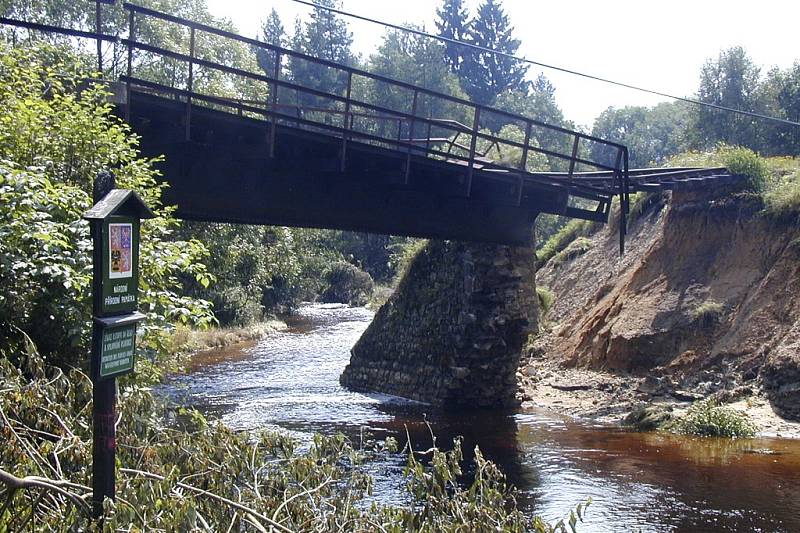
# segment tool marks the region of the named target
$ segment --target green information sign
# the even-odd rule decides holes
[[[100,377],[105,378],[130,372],[134,369],[136,324],[132,323],[124,325],[104,328],[102,334],[100,356]]]
[[[119,216],[110,216],[102,222],[102,294],[100,316],[106,316],[132,312],[137,309],[138,299],[138,249],[140,222],[138,218]]]

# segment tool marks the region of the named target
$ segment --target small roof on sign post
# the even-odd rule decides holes
[[[103,220],[113,215],[120,215],[136,217],[142,219],[155,218],[155,214],[149,208],[138,195],[135,191],[124,189],[113,189],[107,194],[91,208],[84,213],[83,218],[87,220]]]

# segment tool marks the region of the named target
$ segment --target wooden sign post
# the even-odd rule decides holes
[[[138,265],[140,220],[155,216],[135,192],[123,189],[115,189],[113,175],[105,173],[99,175],[95,187],[94,206],[84,214],[84,219],[90,220],[93,243],[93,324],[91,362],[91,376],[93,383],[93,516],[100,519],[103,514],[104,497],[115,498],[116,406],[116,377],[134,371],[136,324],[145,316],[138,312]]]

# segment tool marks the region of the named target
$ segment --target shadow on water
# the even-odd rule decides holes
[[[356,444],[363,438],[396,437],[402,446],[408,434],[417,451],[431,447],[431,429],[440,447],[449,448],[454,438],[462,436],[464,456],[470,462],[475,445],[479,445],[484,455],[499,464],[509,479],[520,490],[519,499],[524,509],[554,520],[562,518],[577,504],[593,498],[583,531],[800,531],[800,442],[774,439],[697,439],[654,433],[632,433],[616,428],[580,423],[545,412],[447,411],[386,395],[353,393],[339,386],[338,377],[349,360],[349,351],[373,316],[365,309],[331,305],[307,305],[290,322],[289,330],[269,337],[248,349],[201,357],[190,374],[175,377],[162,391],[178,403],[193,405],[233,427],[245,429],[278,428],[306,442],[314,432],[347,434]],[[375,495],[385,503],[407,504],[402,488],[404,457],[389,456],[369,467],[375,481]]]

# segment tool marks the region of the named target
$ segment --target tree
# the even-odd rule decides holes
[[[369,70],[375,74],[427,88],[431,90],[464,98],[464,94],[460,88],[457,76],[450,72],[445,62],[445,46],[439,42],[406,32],[390,30],[383,36],[383,41],[377,52],[369,58]],[[388,109],[411,113],[412,109],[413,95],[411,91],[383,82],[370,80],[363,96],[369,101]],[[466,119],[459,114],[463,112],[449,101],[423,94],[418,97],[416,112],[417,116],[436,118]],[[375,122],[375,131],[386,136],[397,131],[397,122]],[[432,130],[432,136],[452,134],[452,130],[438,132]],[[422,125],[418,125],[415,135],[421,134]],[[408,125],[404,125],[403,135],[408,135]]]
[[[76,86],[87,75],[76,66],[77,61],[51,48],[9,49],[0,42],[0,188],[0,354],[15,355],[28,338],[36,344],[42,354],[61,363],[78,364],[84,361],[89,344],[91,303],[90,299],[91,241],[87,224],[80,217],[91,204],[92,177],[102,170],[114,168],[118,187],[134,189],[159,216],[143,222],[140,250],[140,307],[148,316],[140,330],[146,332],[143,347],[158,348],[162,334],[174,321],[207,326],[213,319],[207,302],[181,295],[177,275],[182,272],[207,285],[211,280],[202,261],[207,252],[198,240],[174,240],[171,236],[177,225],[170,208],[161,204],[162,185],[157,184],[154,161],[139,157],[138,140],[127,125],[113,115],[113,109],[101,87],[93,86],[77,94]]]
[[[573,129],[574,125],[565,119],[555,100],[555,88],[544,75],[540,74],[533,83],[517,89],[508,90],[498,95],[493,106],[504,111],[534,119],[552,125]],[[537,127],[532,129],[531,138],[537,145],[544,149],[565,154],[571,153],[572,137],[557,131]],[[507,117],[495,114],[484,114],[484,125],[492,131],[497,132],[512,121]],[[564,160],[548,156],[550,170],[562,170],[566,164]]]
[[[775,67],[768,72],[760,88],[760,96],[767,114],[795,122],[800,122],[800,62],[796,62],[793,66],[783,71]],[[800,126],[795,126],[771,122],[765,125],[764,131],[762,152],[768,155],[800,155]]]
[[[291,43],[294,50],[326,60],[345,65],[355,65],[356,58],[352,51],[352,35],[346,23],[331,12],[321,8],[315,8],[307,22],[302,25],[298,20]],[[294,82],[306,87],[336,94],[344,94],[347,84],[347,74],[343,71],[307,61],[300,58],[290,57],[289,64],[292,78]],[[305,104],[329,105],[329,102],[301,94],[301,102]],[[339,0],[318,0],[320,6],[336,8],[340,6]]]
[[[468,36],[468,13],[463,4],[463,0],[443,0],[441,7],[437,9],[437,19],[435,23],[440,37],[455,41],[465,41]],[[460,71],[464,60],[465,46],[450,42],[445,42],[445,60],[451,71],[457,75]]]
[[[685,140],[685,130],[689,122],[689,111],[685,104],[665,102],[651,108],[640,106],[627,106],[619,109],[610,107],[601,113],[595,121],[592,132],[593,136],[623,144],[629,148],[630,168],[640,168],[663,163],[665,159],[686,149]],[[591,155],[593,160],[613,165],[616,155],[616,150],[611,151],[604,145],[593,143],[591,147]]]
[[[460,71],[462,87],[474,102],[490,106],[499,94],[507,90],[526,89],[525,77],[528,67],[521,61],[495,53],[472,50],[465,52],[464,63]],[[513,37],[513,27],[498,0],[484,0],[479,9],[476,17],[470,22],[468,32],[470,44],[505,54],[514,55],[520,46],[520,41]]]
[[[273,7],[267,19],[262,26],[261,37],[264,42],[280,47],[285,47],[287,38],[283,24],[276,10]],[[262,48],[257,48],[256,53],[258,65],[271,77],[274,73],[276,53]]]
[[[697,96],[700,101],[720,106],[752,112],[761,112],[762,105],[758,98],[759,92],[760,70],[742,47],[735,47],[722,51],[716,60],[708,60],[702,68]],[[692,129],[692,140],[696,148],[707,148],[721,142],[732,145],[746,146],[755,150],[760,149],[759,122],[755,118],[712,108],[697,106]]]

